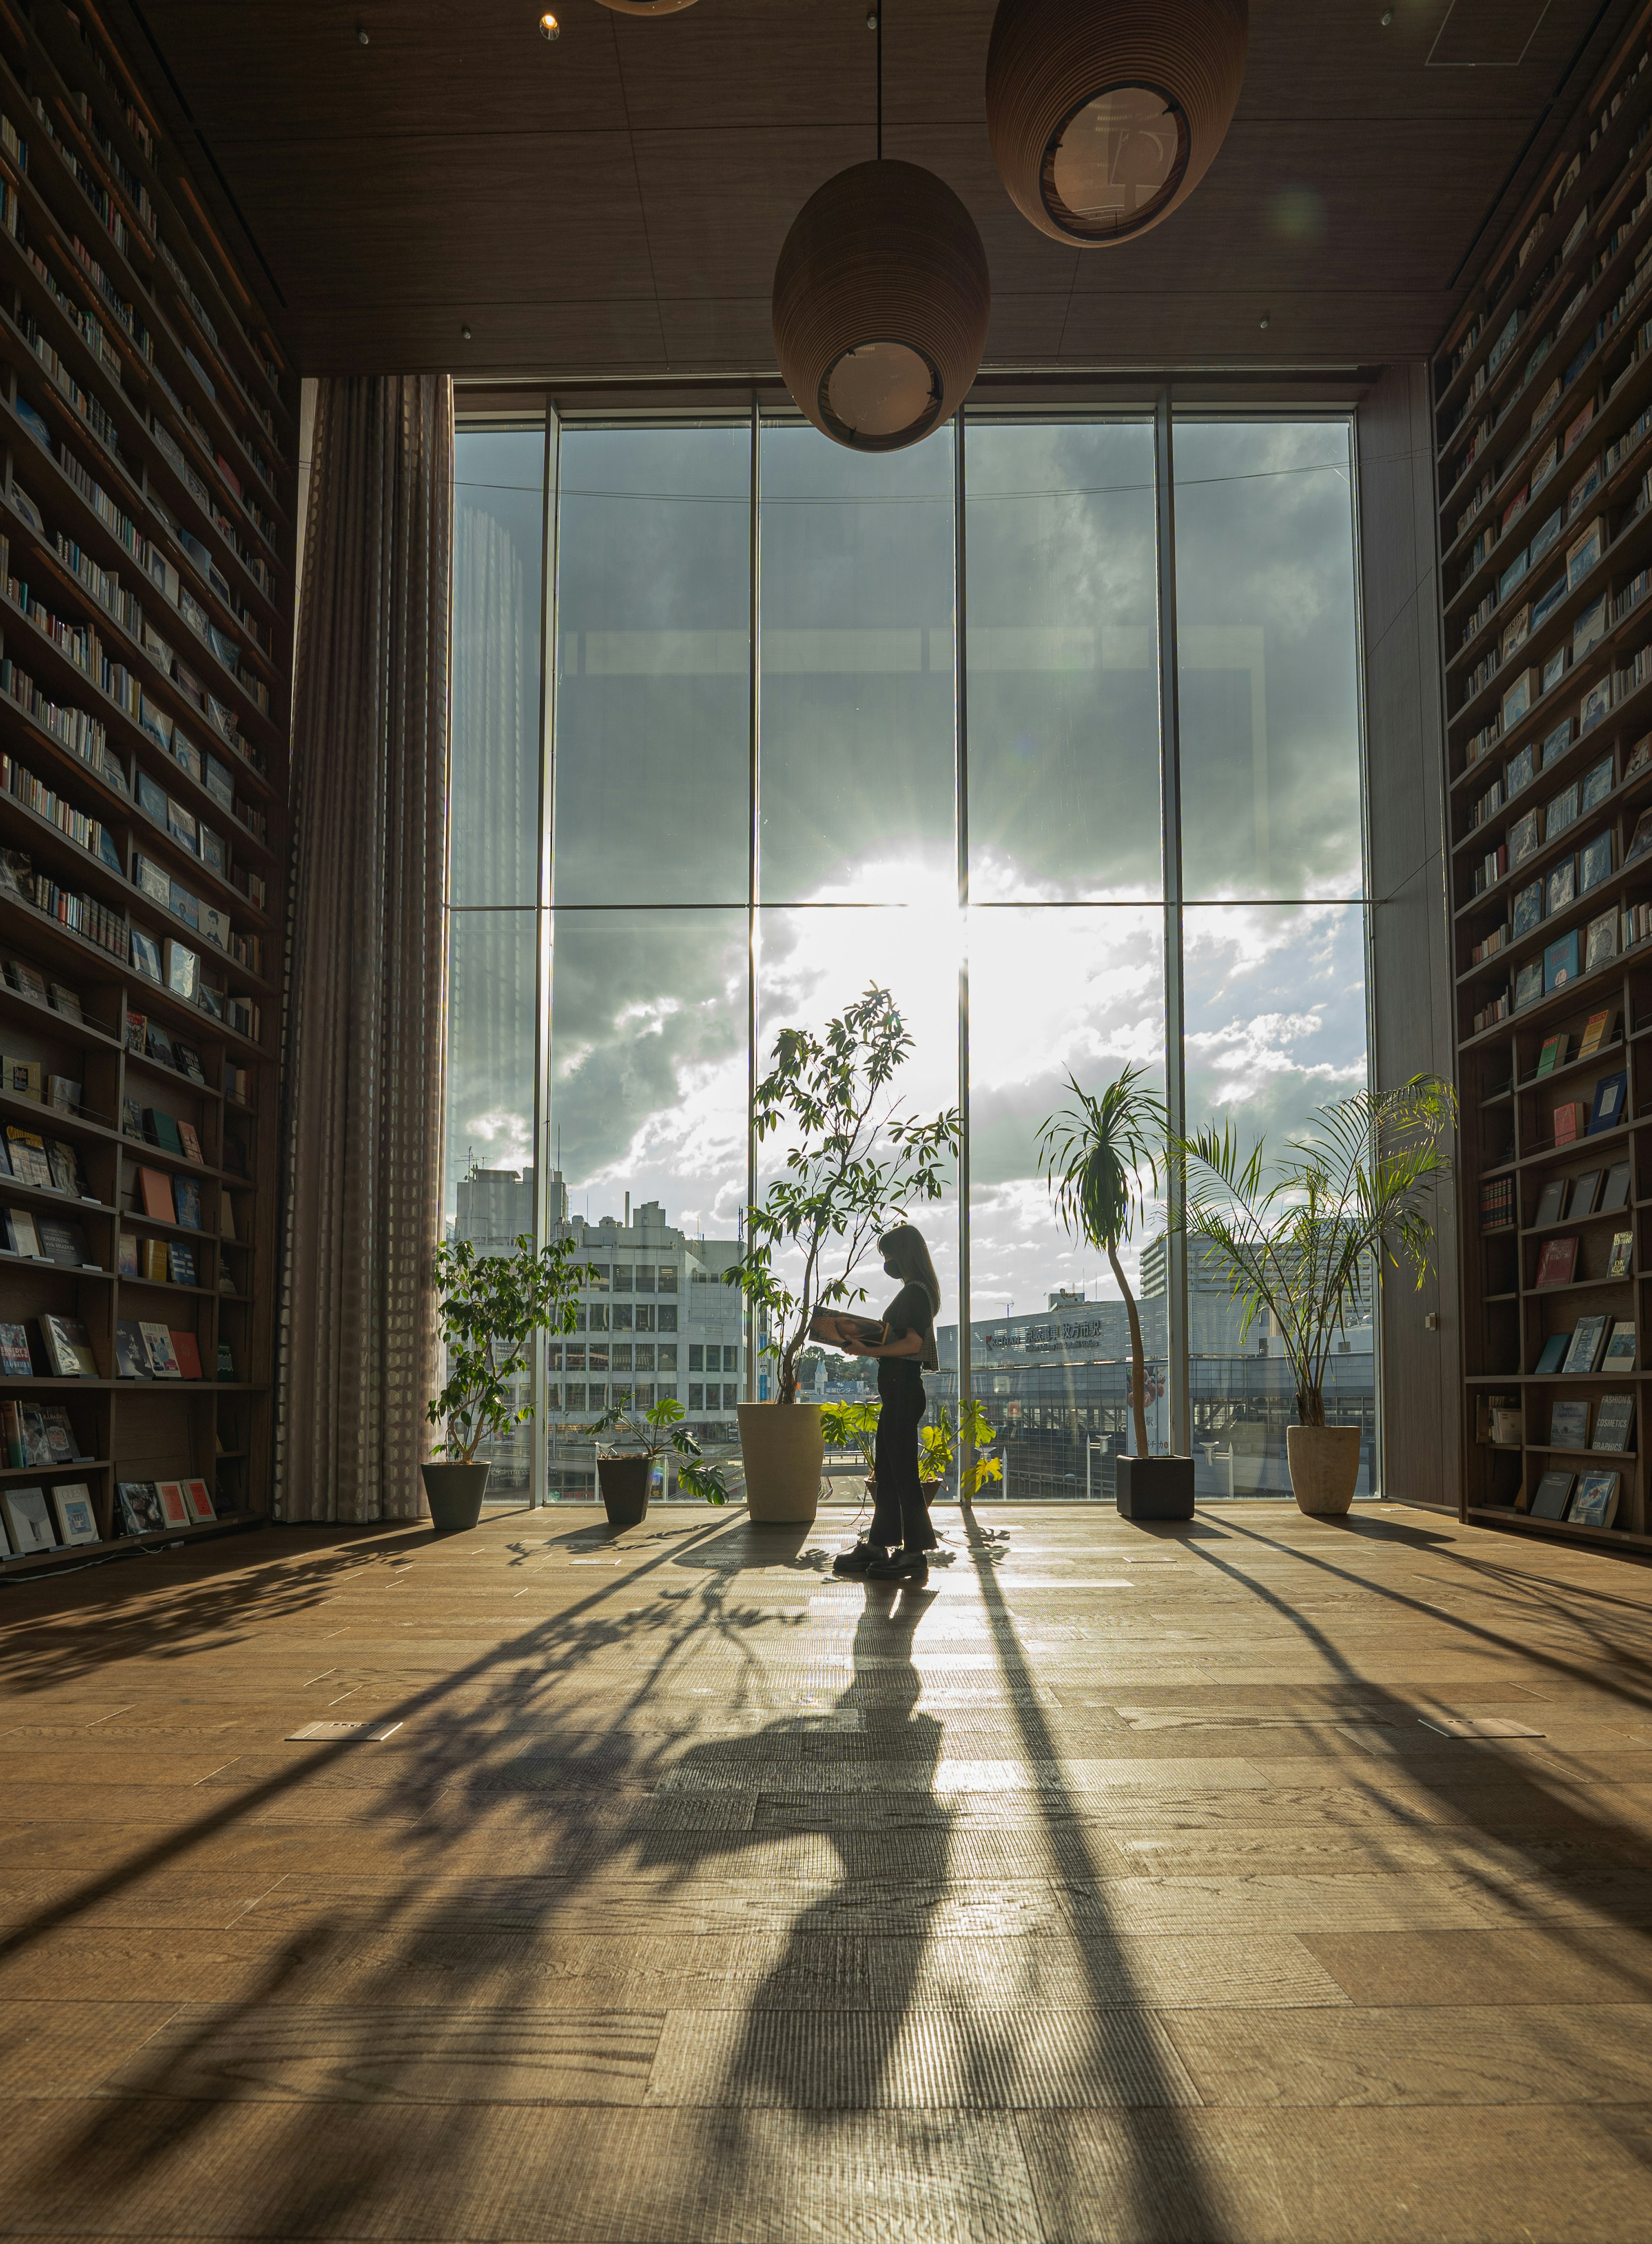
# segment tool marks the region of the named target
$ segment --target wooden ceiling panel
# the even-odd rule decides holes
[[[233,235],[240,215],[285,299],[288,332],[304,367],[370,370],[443,362],[466,372],[598,368],[629,375],[769,362],[768,308],[775,258],[797,207],[834,170],[872,153],[876,50],[863,0],[709,0],[659,22],[618,17],[594,0],[560,0],[561,37],[539,38],[535,0],[144,0],[106,3],[169,127],[194,160],[197,126],[222,178],[202,184]],[[1467,70],[1428,65],[1450,0],[1398,0],[1387,27],[1381,0],[1254,0],[1248,77],[1229,142],[1190,205],[1138,242],[1089,255],[1061,248],[1019,220],[992,167],[980,92],[995,0],[884,0],[885,152],[931,166],[964,197],[986,241],[996,304],[987,361],[1298,362],[1370,362],[1430,348],[1454,307],[1452,275],[1477,240],[1486,253],[1637,1],[1551,0],[1518,67]]]

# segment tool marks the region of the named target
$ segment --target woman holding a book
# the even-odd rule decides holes
[[[933,1321],[942,1295],[925,1240],[914,1227],[902,1223],[879,1240],[886,1274],[900,1282],[900,1289],[885,1311],[878,1340],[868,1339],[866,1327],[850,1318],[839,1321],[840,1343],[846,1352],[878,1359],[879,1412],[874,1459],[876,1504],[869,1534],[836,1560],[834,1572],[879,1579],[922,1578],[928,1571],[927,1553],[938,1542],[924,1496],[919,1470],[918,1430],[927,1402],[921,1371],[938,1369]]]

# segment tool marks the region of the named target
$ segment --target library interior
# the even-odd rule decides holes
[[[0,2237],[170,2244],[1621,2244],[1652,2235],[1652,0],[0,0]]]

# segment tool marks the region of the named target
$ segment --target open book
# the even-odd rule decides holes
[[[884,1344],[886,1328],[881,1321],[866,1319],[823,1307],[816,1308],[811,1316],[808,1337],[843,1349],[855,1341],[872,1347]]]

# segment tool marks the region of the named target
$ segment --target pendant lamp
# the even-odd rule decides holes
[[[990,42],[985,81],[986,119],[995,162],[1011,200],[1046,236],[1079,247],[1105,247],[1133,238],[1161,221],[1192,193],[1220,149],[1237,104],[1248,52],[1248,0],[999,0]]]
[[[921,166],[882,155],[882,3],[877,8],[877,157],[835,174],[803,206],[791,226],[776,265],[772,299],[773,331],[780,370],[794,402],[818,429],[846,448],[890,452],[916,443],[958,409],[973,383],[985,348],[991,306],[990,276],[984,246],[970,213],[951,186]]]

